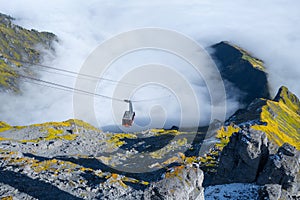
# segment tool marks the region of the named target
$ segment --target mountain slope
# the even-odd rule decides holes
[[[41,49],[51,49],[51,45],[52,41],[56,40],[56,36],[54,34],[46,32],[39,32],[35,30],[28,30],[21,27],[13,23],[13,18],[6,15],[0,13],[0,91],[10,91],[19,92],[19,83],[18,74],[23,73],[27,74],[33,72],[23,63],[19,61],[22,60],[27,61],[33,63],[38,63],[41,61],[42,55]]]
[[[294,146],[300,151],[300,117],[299,113],[300,107],[299,99],[293,94],[285,87],[281,87],[278,92],[276,96],[273,100],[261,99],[256,100],[245,109],[238,112],[229,119],[227,123],[234,123],[238,125],[247,125],[256,130],[260,130],[266,133],[269,139],[273,144],[280,147],[283,143],[287,142]]]
[[[242,92],[239,99],[242,104],[247,105],[252,102],[256,98],[269,98],[270,96],[268,89],[268,84],[266,70],[263,61],[260,60],[254,57],[249,53],[245,50],[239,47],[228,42],[221,42],[212,46],[213,51],[212,56],[216,63],[220,71],[222,78],[230,82],[231,83]],[[231,88],[226,88],[228,94],[232,94]]]

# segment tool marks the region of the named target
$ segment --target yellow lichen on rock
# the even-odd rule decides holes
[[[291,109],[282,101],[277,102],[273,101],[267,101],[267,105],[262,108],[261,117],[261,121],[266,122],[266,125],[255,125],[251,127],[256,130],[261,130],[267,134],[269,140],[280,146],[284,143],[288,143],[294,146],[300,151],[300,116]]]
[[[121,140],[125,138],[132,139],[134,139],[138,137],[134,134],[126,133],[118,133],[116,134],[111,134],[111,136],[108,135],[108,137],[110,137],[106,142],[114,148],[120,147],[121,146],[126,143],[125,142]]]
[[[249,52],[236,45],[232,44],[231,44],[228,42],[226,42],[238,50],[242,53],[242,59],[246,60],[247,61],[255,68],[261,71],[265,71],[264,62],[261,60],[252,56]]]
[[[2,121],[0,121],[0,132],[3,132],[11,129],[12,127],[8,124]]]
[[[39,128],[39,132],[41,133],[38,138],[34,139],[26,140],[21,140],[19,141],[23,143],[26,142],[30,142],[37,143],[42,140],[68,140],[70,141],[76,139],[76,137],[78,137],[80,130],[85,129],[83,130],[89,131],[87,130],[100,132],[100,130],[89,124],[80,120],[72,119],[69,120],[61,122],[50,122],[38,124],[33,124],[28,126],[24,126],[14,127],[12,128],[18,129],[35,128]]]
[[[157,136],[165,134],[169,134],[176,135],[183,134],[186,132],[181,132],[177,130],[173,130],[157,129],[151,129],[150,132],[154,133],[155,136]]]
[[[6,197],[1,197],[1,200],[13,200],[13,196],[4,196]]]
[[[220,139],[220,143],[217,143],[216,146],[220,148],[221,151],[225,145],[226,146],[228,144],[230,137],[233,133],[237,132],[241,129],[239,127],[232,125],[228,125],[230,126],[222,126],[218,131],[217,129],[217,133],[216,138]]]
[[[0,14],[0,90],[11,91],[18,93],[19,91],[19,68],[20,68],[27,64],[22,63],[20,60],[24,60],[29,62],[38,63],[40,60],[41,53],[37,46],[42,47],[45,49],[51,49],[51,42],[57,39],[54,34],[44,32],[40,32],[33,30],[28,30],[14,24],[13,21],[14,19],[6,15]],[[27,69],[22,71],[28,72],[31,70]]]
[[[100,130],[89,124],[81,120],[75,119],[69,119],[69,120],[61,122],[49,122],[38,124],[33,124],[29,126],[34,127],[53,127],[57,128],[64,127],[72,127],[76,128],[77,127],[84,128],[88,130],[91,130],[100,131]]]
[[[173,170],[169,172],[168,171],[165,175],[166,178],[173,178],[175,177],[181,180],[182,180],[182,177],[180,176],[182,172],[185,167],[184,165],[179,165],[181,166],[177,166],[173,167]]]

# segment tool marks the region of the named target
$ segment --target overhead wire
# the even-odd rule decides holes
[[[43,80],[29,76],[22,75],[18,75],[22,78],[27,79],[26,83],[27,82],[42,86],[50,88],[62,90],[62,91],[73,92],[80,94],[98,97],[109,99],[122,102],[126,101],[126,99],[117,98],[113,97],[106,96],[101,94],[90,92],[80,89],[75,88],[52,82]],[[172,96],[170,95],[166,96],[164,96],[156,98],[149,99],[135,100],[131,100],[129,101],[134,102],[136,103],[141,102],[152,101],[167,98]],[[32,81],[27,81],[30,80]],[[36,81],[38,82],[33,82]],[[39,82],[41,83],[36,83]],[[42,83],[44,84],[41,84]]]
[[[35,68],[41,71],[46,71],[46,72],[58,74],[75,78],[84,79],[89,79],[97,81],[100,80],[111,82],[117,84],[121,84],[133,87],[137,87],[138,85],[121,81],[100,77],[95,76],[88,74],[79,73],[72,71],[54,67],[42,64],[36,63],[30,61],[17,59],[9,57],[5,57],[6,59],[22,63],[26,64],[30,64],[32,66],[38,66],[43,68],[46,69],[58,71],[75,75],[77,76],[71,76],[66,74],[62,74],[48,71],[40,69],[41,68]],[[83,78],[84,77],[86,78]]]
[[[39,66],[43,68],[44,69],[37,68],[38,70],[69,77],[86,79],[87,80],[101,80],[108,81],[115,84],[122,84],[125,86],[137,87],[139,85],[137,85],[130,83],[119,81],[114,80],[106,78],[98,77],[91,75],[79,73],[73,71],[57,68],[50,66],[46,65],[18,59],[16,59],[9,57],[5,57],[6,59],[28,64],[32,65],[33,66]],[[109,99],[117,101],[126,102],[126,99],[122,99],[108,96],[79,89],[60,84],[47,81],[29,76],[18,74],[22,78],[27,79],[26,83],[27,82],[32,83],[37,85],[60,90],[70,92],[74,92],[80,94],[98,97]],[[131,100],[131,102],[137,102],[135,103],[141,102],[152,101],[165,98],[171,97],[171,95],[160,97],[156,98],[139,100]],[[51,72],[46,70],[53,70],[71,74],[78,76],[74,76],[57,72]],[[32,80],[33,81],[28,81],[28,80]],[[39,82],[41,83],[36,83]]]
[[[47,81],[32,77],[23,75],[19,75],[19,77],[31,80],[40,82],[42,83],[51,85],[55,87],[59,87],[64,89],[65,90],[69,90],[78,92],[99,97],[110,99],[117,101],[124,101],[124,99],[121,99],[107,96],[96,93],[94,93],[79,89],[55,83],[48,81]]]

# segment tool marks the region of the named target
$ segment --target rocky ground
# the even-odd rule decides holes
[[[40,199],[52,199],[54,195],[64,199],[82,198],[87,199],[139,199],[145,196],[155,196],[157,188],[161,189],[167,185],[163,180],[177,180],[172,182],[174,190],[171,194],[184,195],[189,194],[194,196],[203,195],[202,189],[203,172],[181,153],[188,145],[187,141],[189,133],[181,133],[174,131],[153,130],[144,133],[139,138],[139,134],[117,134],[105,133],[83,122],[76,120],[71,120],[61,123],[49,123],[24,127],[12,127],[2,123],[0,145],[1,149],[0,156],[1,177],[0,182],[2,186],[0,190],[0,195],[21,198],[29,196]],[[190,177],[185,181],[176,178],[186,176]],[[179,190],[178,185],[185,186]],[[162,144],[156,144],[159,139]],[[185,188],[187,193],[182,193]],[[196,191],[191,192],[191,188]],[[168,144],[171,139],[174,140]]]
[[[295,199],[300,198],[300,183],[299,179],[300,163],[300,152],[295,148],[299,145],[297,139],[289,140],[292,144],[278,142],[281,140],[271,138],[268,133],[257,128],[268,124],[251,119],[248,123],[234,123],[232,119],[237,119],[246,112],[252,111],[249,107],[244,111],[240,111],[228,121],[228,125],[222,126],[217,122],[209,132],[182,132],[175,130],[161,130],[155,129],[137,133],[105,133],[90,125],[79,120],[72,120],[24,126],[11,126],[1,121],[0,126],[0,196],[4,198],[27,199],[51,199],[55,197],[61,199],[228,199]],[[281,89],[277,96],[283,96],[257,105],[266,106],[272,102],[279,104],[287,93],[295,102],[299,102],[287,90]],[[289,137],[295,136],[292,130],[284,136]],[[292,126],[298,131],[299,123]],[[213,141],[212,145],[204,145]],[[264,112],[263,106],[259,112]],[[249,106],[254,107],[255,102]],[[294,112],[299,111],[293,107]]]

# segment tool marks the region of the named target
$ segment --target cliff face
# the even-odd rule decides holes
[[[54,34],[46,32],[39,32],[35,30],[28,30],[21,27],[13,23],[13,18],[6,15],[0,13],[0,91],[15,92],[19,92],[19,83],[18,74],[23,73],[27,74],[33,72],[28,68],[29,64],[27,63],[20,62],[20,60],[27,61],[31,63],[39,63],[42,57],[42,53],[40,49],[51,49],[51,42],[57,39]]]
[[[262,131],[266,133],[270,141],[274,146],[274,148],[278,147],[287,142],[294,146],[300,151],[300,119],[299,110],[300,108],[299,99],[284,86],[279,89],[279,90],[276,96],[273,100],[263,99],[258,99],[254,101],[245,109],[239,111],[230,118],[227,123],[232,123],[247,126],[253,128],[253,129]]]
[[[239,47],[234,45],[227,42],[221,42],[212,46],[213,52],[212,56],[216,62],[221,74],[222,78],[227,80],[230,82],[243,93],[240,98],[240,102],[247,106],[250,103],[256,98],[269,98],[270,96],[268,89],[268,85],[267,76],[265,68],[263,61],[260,60],[254,57],[246,51]],[[227,93],[232,94],[229,87],[227,88]]]
[[[237,183],[256,183],[263,186],[257,191],[258,198],[267,199],[295,199],[299,198],[300,184],[300,130],[299,99],[284,86],[279,89],[276,96],[273,100],[267,99],[255,99],[246,109],[240,110],[230,117],[225,126],[221,127],[217,132],[217,137],[221,140],[215,144],[215,151],[214,155],[218,155],[212,159],[216,164],[213,172],[209,172],[204,180],[206,185]]]

